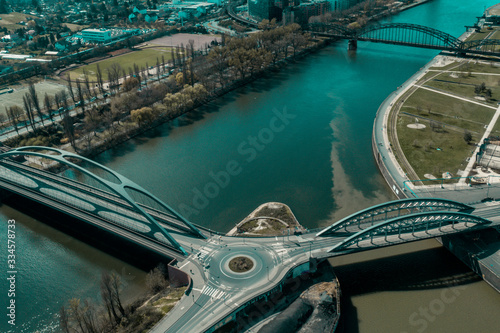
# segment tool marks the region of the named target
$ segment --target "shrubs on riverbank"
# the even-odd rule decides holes
[[[164,266],[159,266],[150,272],[146,278],[147,294],[129,304],[123,304],[121,292],[124,286],[118,274],[102,272],[100,288],[101,305],[96,304],[96,302],[88,299],[82,300],[75,298],[71,299],[68,305],[61,308],[60,313],[60,329],[65,333],[105,332],[126,333],[144,332],[151,328],[167,313],[171,310],[176,303],[184,294],[185,288],[172,288],[165,278],[166,274]]]

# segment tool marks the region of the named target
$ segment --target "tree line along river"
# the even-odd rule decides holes
[[[156,195],[193,222],[225,233],[263,202],[278,201],[288,204],[304,227],[313,228],[323,226],[362,208],[395,199],[379,173],[372,155],[371,142],[373,120],[378,107],[387,96],[435,55],[436,51],[380,44],[359,43],[357,53],[348,53],[346,42],[339,42],[292,64],[285,70],[254,82],[170,123],[159,127],[96,157],[97,161],[123,174]],[[334,259],[344,296],[342,329],[346,332],[492,332],[499,324],[500,296],[437,242],[430,240]],[[121,274],[127,285],[127,296],[132,297],[144,290],[145,272],[127,263],[61,232],[3,203],[0,209],[2,220],[16,219],[18,248],[17,317],[18,326],[9,332],[53,332],[58,323],[57,311],[71,297],[98,297],[100,271],[113,270]],[[458,36],[494,1],[434,0],[392,17],[390,21],[422,24]],[[217,181],[217,175],[237,165],[226,182]],[[0,332],[8,331],[7,319],[0,320]],[[7,282],[2,278],[1,291],[8,290]],[[5,262],[6,251],[1,251],[0,258]]]

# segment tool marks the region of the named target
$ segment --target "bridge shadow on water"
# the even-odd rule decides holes
[[[347,292],[352,296],[385,291],[404,291],[443,288],[480,281],[479,277],[445,248],[439,247],[415,252],[355,263],[333,267],[339,278],[343,292]]]
[[[451,288],[481,281],[480,277],[459,260],[444,247],[439,247],[366,261],[359,261],[333,267],[340,282],[342,293],[342,318],[339,328],[339,332],[359,332],[359,321],[358,310],[353,302],[353,297],[383,292],[399,292]],[[405,297],[402,293],[399,297]]]
[[[24,223],[26,227],[36,231],[36,233],[50,240],[54,243],[59,243],[69,250],[75,248],[73,254],[78,256],[87,262],[91,262],[95,260],[94,256],[99,253],[92,251],[88,252],[79,250],[80,246],[74,242],[74,239],[85,243],[100,251],[104,252],[145,272],[147,272],[158,266],[159,263],[166,265],[172,260],[148,250],[141,246],[114,235],[108,232],[41,204],[14,194],[4,198],[2,198],[0,205],[5,205],[18,211],[44,224],[40,227],[36,222]],[[51,228],[63,233],[63,235],[54,232]]]

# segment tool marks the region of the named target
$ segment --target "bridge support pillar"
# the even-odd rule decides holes
[[[348,41],[348,50],[357,50],[357,40],[353,39],[352,39]]]

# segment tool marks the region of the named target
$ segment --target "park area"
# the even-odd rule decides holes
[[[484,62],[470,62],[466,60],[459,60],[444,67],[431,67],[429,71],[419,82],[410,96],[406,96],[397,116],[396,129],[399,144],[406,159],[412,167],[419,179],[432,178],[462,177],[460,170],[464,170],[475,148],[475,144],[480,142],[498,107],[497,103],[500,98],[500,68],[495,64]],[[490,135],[500,136],[499,127],[497,123]]]
[[[0,27],[5,27],[10,30],[16,30],[25,26],[23,26],[18,23],[22,21],[26,22],[36,17],[32,15],[21,13],[16,12],[12,12],[8,14],[0,14]]]
[[[157,60],[162,63],[162,55],[167,63],[171,58],[171,51],[172,47],[188,46],[190,41],[194,42],[193,46],[195,50],[200,50],[215,40],[220,42],[220,37],[213,35],[202,35],[194,34],[181,33],[173,35],[157,38],[142,44],[137,48],[127,53],[111,57],[88,64],[80,66],[68,72],[63,72],[62,76],[66,76],[66,73],[70,74],[71,79],[84,79],[84,70],[88,73],[90,81],[96,81],[97,77],[97,65],[98,63],[104,78],[107,81],[107,70],[115,63],[119,64],[121,68],[128,73],[130,68],[133,68],[135,63],[139,68],[156,66]]]
[[[65,77],[69,73],[72,80],[78,79],[83,80],[84,78],[84,71],[88,72],[89,80],[95,82],[97,79],[97,64],[99,64],[104,80],[107,80],[107,70],[115,63],[119,64],[121,68],[128,73],[130,68],[133,68],[135,63],[139,68],[156,66],[157,60],[161,63],[162,61],[162,55],[166,62],[171,59],[171,47],[155,46],[148,44],[139,49],[120,55],[111,57],[106,59],[81,66],[68,72],[61,74]]]

